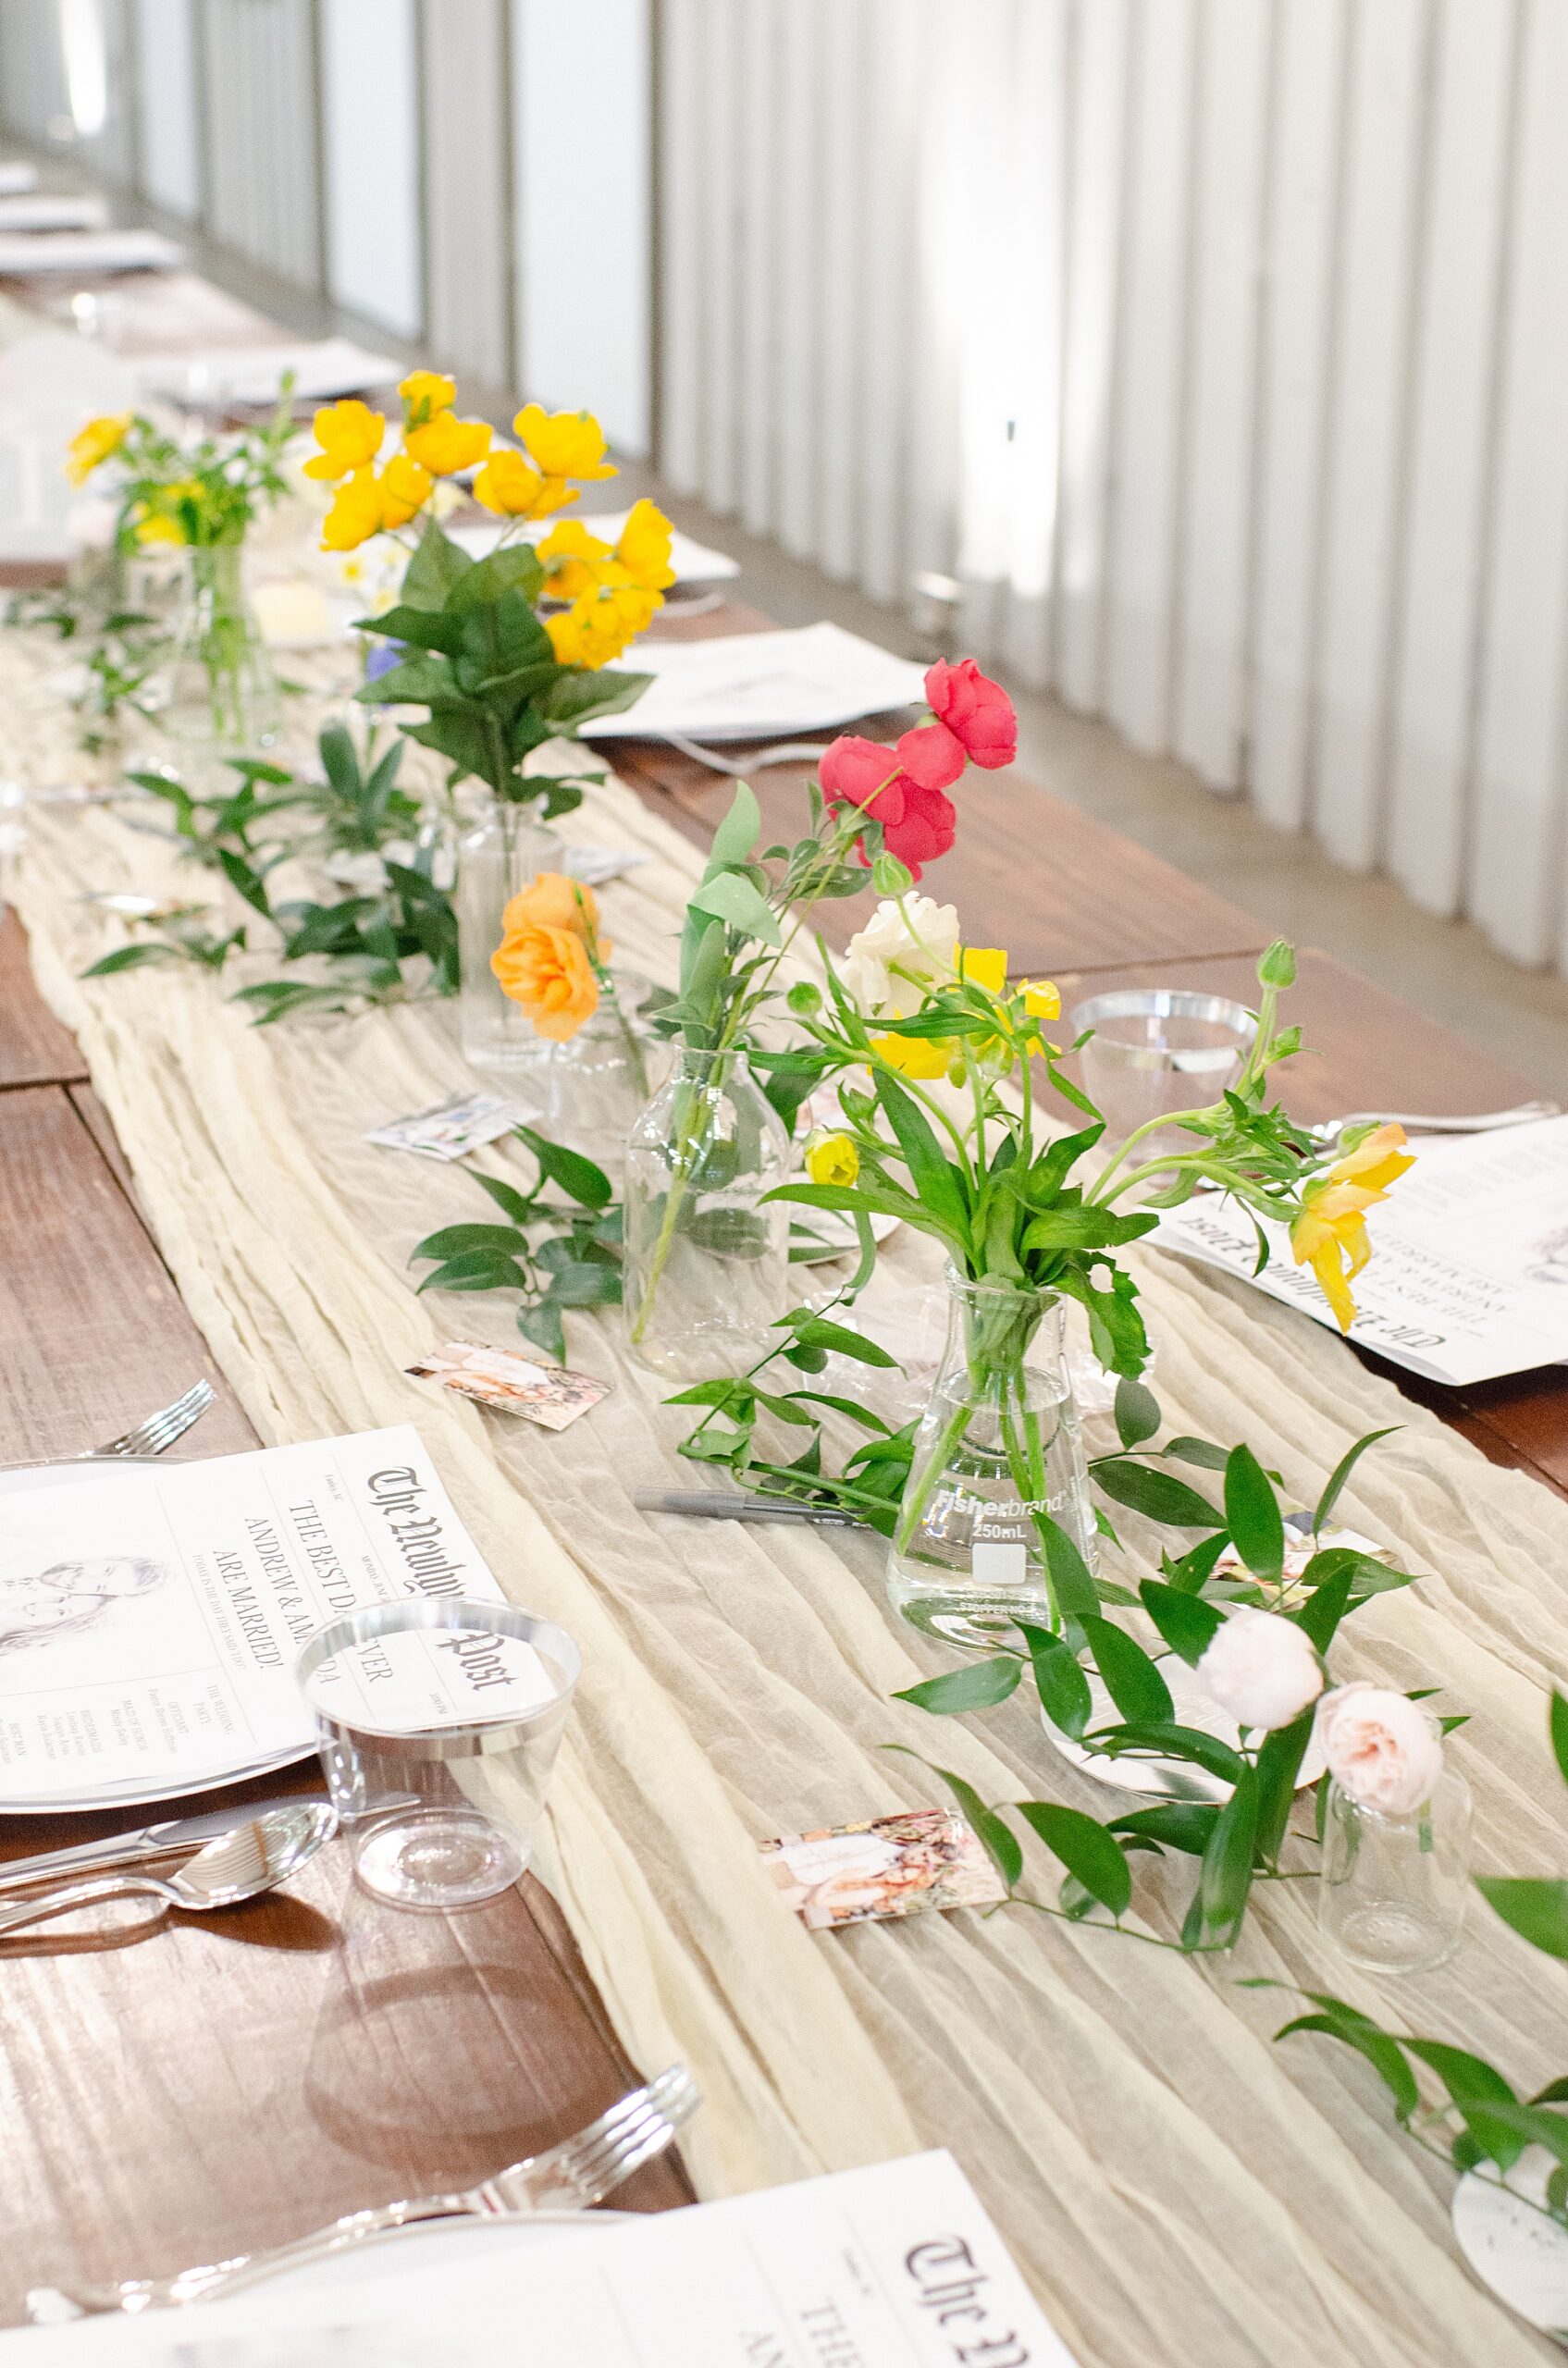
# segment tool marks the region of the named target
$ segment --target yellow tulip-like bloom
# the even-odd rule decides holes
[[[537,546],[537,554],[546,570],[546,596],[567,604],[597,589],[601,580],[601,564],[611,558],[611,547],[590,533],[581,521],[561,521]]]
[[[474,481],[474,498],[496,514],[522,518],[544,517],[577,500],[576,488],[568,488],[561,478],[542,476],[519,452],[505,448],[493,453]]]
[[[1060,1017],[1062,1006],[1059,990],[1054,982],[1043,980],[1026,980],[1023,985],[1025,1009],[1027,1016],[1043,1020],[1053,1020]]]
[[[1372,1251],[1364,1221],[1365,1209],[1387,1197],[1389,1188],[1415,1163],[1403,1148],[1406,1140],[1402,1127],[1394,1122],[1377,1128],[1303,1190],[1302,1211],[1290,1228],[1294,1263],[1310,1264],[1342,1331],[1349,1331],[1357,1311],[1349,1285],[1368,1263]]]
[[[568,875],[543,870],[507,902],[502,915],[503,931],[508,938],[528,926],[574,931],[582,939],[591,954],[607,960],[613,949],[610,942],[599,935],[599,911],[592,888]]]
[[[129,413],[99,416],[89,422],[68,443],[65,474],[73,485],[81,486],[94,470],[119,450],[132,424],[134,413]]]
[[[860,1171],[858,1150],[852,1139],[844,1133],[820,1127],[808,1137],[804,1149],[804,1161],[809,1178],[814,1184],[848,1187],[855,1183]]]
[[[629,586],[607,584],[589,591],[566,610],[543,620],[559,664],[596,670],[611,661],[644,629],[661,602],[661,596]]]
[[[415,370],[401,382],[398,390],[405,403],[405,428],[418,427],[454,405],[456,394],[455,381],[451,376],[426,370]]]
[[[675,573],[671,563],[672,532],[671,523],[646,496],[634,504],[616,546],[615,558],[634,584],[643,589],[661,591],[675,581]]]
[[[403,451],[433,476],[449,477],[483,461],[489,448],[492,431],[487,422],[457,419],[450,411],[438,412],[422,425],[413,426],[404,432]]]
[[[323,525],[322,546],[323,550],[352,550],[383,529],[387,519],[381,486],[373,468],[366,463],[340,485]]]
[[[147,513],[137,522],[135,531],[138,542],[143,545],[160,545],[183,546],[186,539],[180,523],[172,517],[158,513]]]
[[[932,1079],[945,1076],[956,1048],[954,1040],[911,1038],[899,1036],[878,1036],[870,1039],[871,1047],[888,1066],[915,1079]]]
[[[568,1042],[599,1006],[599,986],[581,937],[574,931],[529,923],[509,933],[491,957],[490,966],[505,994],[531,1017],[537,1034],[554,1042]]]
[[[968,982],[978,985],[987,993],[999,996],[1006,992],[1008,956],[1004,949],[961,947],[957,954],[957,974]]]
[[[589,413],[561,412],[548,415],[537,402],[528,404],[516,414],[513,424],[515,433],[544,476],[590,481],[609,478],[619,473],[616,467],[604,460],[606,438],[598,420]]]
[[[387,425],[384,416],[358,399],[347,399],[317,409],[314,420],[314,432],[321,450],[303,464],[303,474],[315,479],[333,484],[369,464],[380,450]]]
[[[430,498],[435,483],[430,474],[406,452],[399,452],[389,462],[379,480],[384,525],[396,529],[412,519]]]

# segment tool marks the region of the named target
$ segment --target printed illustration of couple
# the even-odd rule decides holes
[[[0,1576],[0,1657],[43,1646],[85,1631],[101,1622],[114,1605],[144,1596],[163,1584],[167,1575],[164,1564],[145,1557],[109,1555],[56,1562],[39,1572]]]

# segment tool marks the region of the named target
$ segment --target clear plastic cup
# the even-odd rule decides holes
[[[1231,998],[1189,990],[1140,988],[1108,992],[1078,1005],[1070,1014],[1071,1032],[1094,1031],[1080,1054],[1084,1088],[1106,1120],[1106,1151],[1142,1128],[1169,1114],[1215,1104],[1236,1079],[1257,1029],[1253,1013]],[[1139,1152],[1148,1160],[1191,1145],[1191,1139],[1176,1128],[1152,1135]]]
[[[297,1663],[298,1679],[315,1716],[322,1764],[362,1887],[389,1905],[434,1913],[475,1906],[510,1888],[525,1869],[581,1663],[577,1646],[559,1625],[498,1604],[419,1599],[382,1605],[347,1615],[309,1640]]]

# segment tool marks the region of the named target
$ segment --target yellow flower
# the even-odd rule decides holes
[[[1394,1122],[1377,1128],[1303,1190],[1301,1213],[1290,1228],[1294,1263],[1310,1264],[1342,1331],[1349,1331],[1357,1311],[1349,1285],[1368,1263],[1372,1249],[1364,1222],[1364,1210],[1387,1197],[1389,1188],[1415,1163],[1403,1148],[1405,1138],[1402,1127]]]
[[[387,521],[381,487],[373,468],[366,463],[340,485],[323,524],[322,549],[326,550],[352,550],[381,531]]]
[[[398,390],[405,404],[405,426],[414,427],[428,422],[438,413],[451,409],[455,401],[455,381],[451,376],[417,369],[401,382]]]
[[[634,504],[616,546],[615,556],[634,584],[642,588],[661,591],[676,580],[671,562],[672,530],[670,522],[646,496]]]
[[[413,518],[430,498],[434,482],[429,473],[405,452],[399,452],[389,462],[379,482],[384,524],[390,529],[401,526]]]
[[[317,409],[314,420],[314,431],[321,450],[303,464],[303,474],[320,481],[336,482],[353,474],[372,462],[379,451],[386,429],[386,418],[358,399],[347,399]]]
[[[597,588],[601,580],[600,566],[611,555],[610,546],[590,533],[580,521],[561,521],[537,546],[537,554],[548,574],[545,588],[548,597],[568,603]]]
[[[559,664],[597,670],[614,659],[644,629],[661,602],[661,595],[628,586],[603,585],[577,598],[567,611],[555,613],[543,620]]]
[[[888,1066],[915,1079],[933,1079],[945,1075],[956,1048],[954,1040],[924,1039],[897,1036],[882,1036],[870,1038],[871,1047]]]
[[[1000,949],[961,947],[957,950],[957,964],[959,976],[992,995],[1001,995],[1006,991],[1007,954]]]
[[[618,475],[616,467],[603,460],[606,438],[598,420],[589,413],[561,412],[548,415],[537,402],[528,404],[516,414],[513,424],[515,433],[545,477],[600,480]]]
[[[804,1149],[805,1166],[810,1181],[815,1184],[848,1187],[856,1182],[860,1168],[858,1147],[847,1134],[819,1127],[808,1137]]]
[[[487,422],[460,420],[450,412],[440,412],[425,423],[406,430],[402,449],[414,462],[434,476],[451,476],[483,460],[490,446],[491,430]]]
[[[577,493],[558,477],[541,476],[518,451],[503,449],[493,452],[475,480],[473,489],[475,500],[497,514],[524,518],[543,517],[578,499]]]
[[[1023,981],[1024,1003],[1027,1016],[1043,1020],[1053,1020],[1060,1017],[1062,1007],[1059,991],[1054,982],[1043,980]]]
[[[119,450],[130,428],[135,414],[129,413],[98,416],[89,422],[68,443],[65,472],[71,484],[81,486],[94,470]]]
[[[166,515],[149,512],[138,521],[135,531],[138,542],[143,545],[161,544],[182,546],[186,538],[178,521]]]

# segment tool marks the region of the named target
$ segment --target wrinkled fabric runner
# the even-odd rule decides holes
[[[179,1288],[259,1432],[268,1443],[414,1420],[510,1598],[562,1622],[582,1644],[586,1675],[553,1792],[544,1866],[628,2051],[645,2069],[685,2059],[708,2098],[685,2151],[709,2197],[946,2143],[971,2177],[1084,2368],[1169,2360],[1301,2368],[1525,2362],[1550,2351],[1471,2283],[1449,2234],[1450,2173],[1397,2134],[1370,2069],[1321,2040],[1269,2043],[1295,2001],[1234,1986],[1256,1974],[1346,1995],[1384,2019],[1478,2049],[1528,2092],[1561,2068],[1568,1976],[1511,1936],[1477,1898],[1459,1960],[1435,1976],[1379,1990],[1318,1944],[1312,1881],[1264,1886],[1233,1963],[1201,1960],[1015,1908],[809,1936],[781,1907],[756,1855],[761,1838],[946,1797],[899,1741],[960,1772],[992,1800],[1043,1795],[1105,1814],[1117,1798],[1059,1760],[1021,1696],[984,1718],[938,1722],[887,1697],[944,1663],[884,1609],[880,1543],[836,1534],[685,1522],[637,1514],[633,1490],[697,1476],[672,1453],[686,1424],[624,1354],[615,1318],[569,1318],[570,1362],[615,1384],[610,1400],[560,1437],[476,1408],[400,1370],[439,1338],[516,1341],[501,1298],[414,1298],[407,1253],[431,1227],[488,1214],[465,1172],[365,1144],[364,1130],[471,1087],[450,1004],[253,1029],[228,994],[278,964],[257,956],[220,980],[178,968],[82,983],[78,973],[123,931],[79,899],[92,889],[211,892],[165,841],[99,809],[36,809],[9,879],[45,998],[80,1040]],[[1357,1617],[1335,1656],[1338,1673],[1442,1688],[1438,1708],[1472,1713],[1451,1751],[1475,1790],[1477,1865],[1524,1874],[1568,1868],[1568,1821],[1545,1741],[1547,1686],[1568,1667],[1568,1505],[1481,1456],[1306,1321],[1231,1282],[1150,1255],[1138,1267],[1156,1350],[1155,1387],[1172,1427],[1250,1443],[1307,1501],[1353,1436],[1390,1422],[1404,1427],[1360,1464],[1342,1512],[1429,1577]],[[626,964],[667,979],[694,850],[611,782],[570,824],[573,837],[644,849],[652,859],[602,894],[606,922]],[[19,632],[0,636],[7,771],[36,784],[89,779],[63,699],[68,647]],[[937,1282],[933,1246],[895,1234],[860,1314],[897,1343]],[[1191,1865],[1138,1861],[1136,1928],[1153,1940],[1178,1930]],[[337,656],[285,661],[337,697],[290,702],[295,756],[351,679]],[[526,1155],[497,1147],[475,1164],[527,1177]],[[1031,1844],[1036,1893],[1054,1899],[1057,1869]]]

